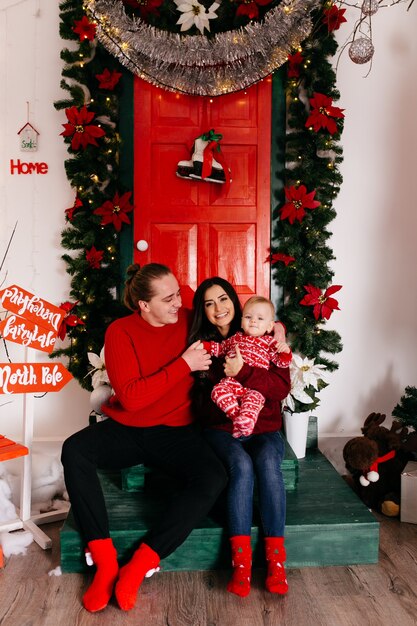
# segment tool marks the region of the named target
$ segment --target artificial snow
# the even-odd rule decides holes
[[[39,453],[31,453],[32,468],[31,515],[54,509],[54,502],[58,499],[69,500],[66,492],[63,474],[63,468],[58,455]],[[23,459],[19,458],[0,463],[0,527],[19,518],[16,509],[20,504],[21,480],[23,468]],[[33,535],[28,531],[0,532],[0,542],[6,559],[13,554],[25,554],[27,547],[33,540]]]
[[[4,466],[4,463],[0,463],[0,524],[6,522],[16,519],[17,515],[15,507],[11,500],[12,500],[12,493],[6,469]]]
[[[0,541],[3,551],[5,557],[7,558],[13,555],[26,554],[26,550],[29,545],[33,542],[33,536],[31,532],[27,531],[15,531],[13,532],[6,532],[0,533]]]
[[[57,566],[57,567],[53,569],[48,572],[48,576],[60,576],[62,575],[62,571],[60,566]]]

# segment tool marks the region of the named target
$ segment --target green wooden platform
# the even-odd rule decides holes
[[[296,460],[296,477],[293,486],[291,477],[287,494],[287,514],[286,531],[287,567],[339,565],[376,563],[378,559],[379,533],[379,523],[344,481],[325,457],[314,447],[308,450],[306,459]],[[132,551],[156,518],[163,513],[163,501],[158,495],[166,488],[157,475],[145,479],[145,490],[139,487],[139,491],[123,491],[121,473],[102,474],[102,481],[110,517],[111,534],[122,561],[129,558]],[[175,552],[162,562],[163,570],[206,570],[230,567],[228,543],[220,508],[204,520]],[[82,543],[70,513],[61,531],[61,566],[64,573],[84,571],[85,567]],[[252,534],[255,566],[263,564],[262,538],[258,528],[258,519],[255,513]],[[294,461],[293,452],[289,449],[288,466]]]

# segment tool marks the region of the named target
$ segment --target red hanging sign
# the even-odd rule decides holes
[[[57,333],[62,320],[66,315],[66,311],[61,309],[15,285],[13,285],[0,291],[0,304],[7,310],[18,315],[22,316],[26,319],[38,324],[44,328],[48,329],[52,329]]]
[[[55,392],[59,391],[72,379],[72,375],[68,371],[61,363],[50,364],[44,363],[9,363],[7,364],[0,364],[0,394],[28,393],[41,392]]]
[[[4,339],[10,341],[48,353],[52,352],[57,338],[57,333],[52,330],[48,330],[22,317],[11,314],[7,318],[0,322],[0,333]]]

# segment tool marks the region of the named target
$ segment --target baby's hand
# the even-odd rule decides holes
[[[291,350],[288,344],[282,341],[277,341],[277,351],[280,353],[289,353]]]

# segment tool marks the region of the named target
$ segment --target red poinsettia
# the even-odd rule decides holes
[[[114,200],[108,200],[104,202],[102,206],[95,210],[93,214],[101,215],[102,217],[101,225],[106,225],[112,223],[118,232],[120,231],[123,223],[130,224],[130,220],[126,214],[132,211],[133,207],[129,202],[131,192],[125,192],[120,198],[117,191],[113,199]]]
[[[84,205],[77,195],[75,199],[74,203],[72,207],[66,209],[65,212],[66,216],[69,221],[72,221],[75,211]]]
[[[72,136],[71,147],[74,150],[79,150],[81,146],[84,150],[89,144],[99,146],[95,139],[105,135],[105,131],[100,127],[90,124],[96,113],[88,111],[86,106],[81,107],[79,110],[75,105],[65,110],[69,124],[63,124],[65,130],[60,134],[65,137]]]
[[[105,68],[102,74],[97,74],[95,75],[98,81],[99,81],[99,85],[98,85],[100,89],[113,90],[118,83],[122,75],[123,74],[114,70],[111,71],[107,68]]]
[[[124,4],[132,7],[139,10],[140,18],[145,19],[151,14],[155,15],[159,15],[159,11],[157,9],[163,4],[164,0],[123,0]]]
[[[81,20],[76,20],[74,23],[75,25],[72,30],[79,35],[80,42],[86,39],[90,41],[94,40],[96,33],[96,29],[97,27],[95,23],[89,21],[89,19],[84,15]]]
[[[295,261],[295,257],[290,256],[283,253],[274,253],[271,258],[270,260],[271,264],[274,264],[278,262],[283,262],[287,267],[290,262]],[[269,261],[269,258],[266,260]]]
[[[68,327],[74,327],[80,325],[84,325],[84,323],[81,319],[71,312],[77,305],[79,301],[72,303],[68,301],[60,304],[60,308],[65,310],[67,314],[63,319],[58,330],[58,335],[60,339],[64,340],[68,330]]]
[[[343,22],[348,22],[344,16],[346,9],[339,9],[334,3],[331,6],[323,11],[324,15],[322,21],[323,23],[327,25],[329,33],[333,31],[338,30]]]
[[[292,225],[296,219],[301,223],[306,213],[305,209],[307,208],[312,210],[320,206],[320,202],[313,200],[316,192],[315,189],[308,194],[305,185],[299,185],[298,187],[294,186],[284,188],[286,197],[288,201],[280,210],[282,220],[287,218]]]
[[[287,74],[289,78],[296,78],[300,76],[300,67],[304,60],[304,58],[301,53],[302,52],[297,51],[294,55],[288,55],[288,63]]]
[[[236,11],[236,16],[247,16],[250,20],[259,18],[259,6],[265,6],[269,4],[273,0],[237,0],[239,5]]]
[[[332,118],[344,118],[343,109],[332,106],[332,98],[320,93],[314,93],[312,98],[309,99],[312,109],[308,118],[305,124],[306,128],[312,126],[315,132],[319,132],[320,128],[326,128],[333,135],[337,130],[337,126],[335,120]]]
[[[86,251],[86,259],[89,265],[92,269],[100,269],[101,265],[100,265],[103,258],[104,252],[96,249],[94,245],[90,248],[91,249]]]
[[[313,306],[313,314],[316,320],[320,318],[329,319],[334,310],[339,310],[338,301],[330,296],[341,289],[342,285],[336,285],[329,287],[323,294],[321,289],[312,285],[307,285],[303,287],[308,292],[300,302],[300,304],[307,306]]]

